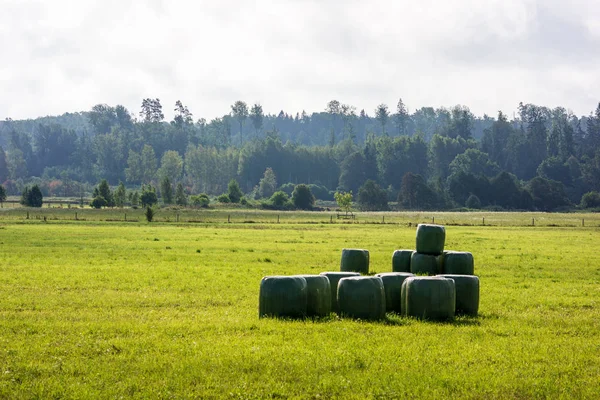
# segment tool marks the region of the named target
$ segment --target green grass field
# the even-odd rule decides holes
[[[140,212],[129,215],[140,222],[106,222],[112,214],[80,209],[79,221],[64,218],[24,219],[22,210],[0,213],[0,398],[406,398],[597,398],[600,388],[600,268],[598,216],[586,215],[586,228],[571,222],[583,216],[544,214],[551,222],[533,227],[489,226],[447,226],[446,249],[471,251],[475,258],[475,271],[481,280],[481,301],[479,318],[459,318],[451,323],[423,322],[391,315],[383,322],[365,322],[337,319],[294,321],[258,319],[259,282],[264,275],[311,273],[339,270],[339,259],[342,247],[363,247],[371,251],[371,271],[390,272],[393,249],[414,247],[415,227],[406,224],[419,217],[388,214],[363,214],[355,224],[328,223],[331,213],[281,213],[279,225],[273,220],[279,214],[235,211],[231,223],[225,223],[230,211],[212,211],[218,218],[203,218],[201,214],[180,214],[180,224],[171,217],[148,225]],[[506,215],[506,221],[525,221],[532,218],[530,213]],[[459,213],[462,221],[481,219],[480,213]],[[438,223],[455,216],[447,213],[432,214]],[[61,216],[74,210],[48,210]],[[376,223],[383,216],[393,223]]]

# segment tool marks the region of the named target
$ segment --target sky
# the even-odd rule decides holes
[[[496,115],[499,109],[512,116],[520,102],[571,109],[576,115],[588,115],[600,102],[600,8],[595,0],[410,0],[254,0],[99,0],[0,0],[0,118],[21,119],[89,110],[95,104],[123,105],[137,115],[143,98],[160,98],[167,119],[172,118],[175,101],[181,100],[196,118],[211,119],[228,113],[235,100],[261,104],[266,113],[322,112],[332,98],[373,115],[378,104],[386,103],[393,112],[400,97],[411,112],[423,106],[440,107],[466,105],[477,115]]]

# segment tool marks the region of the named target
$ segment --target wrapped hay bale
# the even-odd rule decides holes
[[[437,320],[446,320],[454,318],[456,297],[455,284],[452,279],[437,276],[435,277],[418,277],[409,277],[404,281],[401,291],[402,314],[406,316],[410,316],[422,319]]]
[[[300,318],[305,316],[307,311],[307,283],[305,278],[296,276],[269,276],[263,278],[260,285],[259,304],[259,318],[266,317],[285,317]]]
[[[445,241],[445,226],[429,224],[419,224],[417,228],[416,239],[416,251],[423,254],[440,255],[443,253]]]
[[[414,252],[411,257],[411,273],[416,274],[422,274],[433,275],[440,274],[442,271],[444,255],[432,255]]]
[[[330,310],[336,313],[339,313],[337,298],[338,282],[343,278],[360,276],[360,274],[355,272],[323,272],[319,275],[324,276],[328,279],[330,287],[331,306]]]
[[[382,279],[378,277],[361,276],[357,277],[348,277],[340,280],[338,286],[338,301],[340,314],[348,317],[367,320],[373,320],[384,319],[386,310],[384,288]]]
[[[344,272],[357,272],[363,274],[368,274],[369,270],[369,251],[362,249],[343,249],[341,259],[341,266],[340,270]]]
[[[477,316],[478,312],[479,304],[480,284],[478,276],[468,275],[461,275],[445,274],[439,276],[451,279],[455,282],[456,299],[455,308],[456,314],[460,314],[472,316]]]
[[[448,251],[444,252],[443,269],[442,267],[443,274],[464,275],[474,275],[474,261],[472,253],[468,252]]]
[[[299,275],[297,276],[302,277],[306,280],[307,286],[307,316],[315,317],[313,316],[321,317],[329,315],[331,311],[331,291],[329,279],[325,276],[321,275]]]
[[[392,272],[405,272],[410,273],[410,263],[412,255],[414,252],[414,250],[395,250],[392,256]]]
[[[386,305],[386,312],[392,312],[401,313],[401,288],[405,279],[415,275],[405,272],[393,272],[389,273],[381,273],[374,276],[381,278],[384,286]]]

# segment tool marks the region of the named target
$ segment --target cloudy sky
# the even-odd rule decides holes
[[[210,119],[228,112],[233,101],[260,102],[267,113],[323,110],[328,100],[335,99],[372,113],[377,104],[386,103],[393,109],[401,96],[411,112],[423,106],[467,105],[477,115],[515,112],[519,101],[553,107],[561,105],[580,115],[588,115],[600,101],[600,8],[596,0],[408,0],[252,0],[99,0],[0,0],[0,118],[18,119],[88,110],[96,103],[122,104],[137,114],[143,97],[160,98],[168,119],[176,99],[182,101],[198,117]]]

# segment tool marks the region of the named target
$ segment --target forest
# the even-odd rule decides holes
[[[265,114],[261,105],[236,101],[223,116],[209,121],[198,118],[180,101],[175,102],[172,121],[166,121],[160,99],[142,99],[140,112],[133,113],[121,105],[98,104],[87,111],[29,120],[7,120],[0,122],[0,182],[8,195],[21,195],[27,186],[38,185],[44,196],[69,197],[91,196],[97,184],[104,180],[114,187],[121,183],[130,190],[139,190],[146,185],[158,187],[158,196],[168,203],[172,197],[163,195],[177,186],[188,195],[217,196],[226,192],[232,179],[236,180],[248,200],[268,199],[278,188],[290,193],[295,184],[308,184],[317,200],[333,200],[335,191],[353,192],[357,201],[359,192],[368,193],[381,201],[362,200],[363,209],[386,209],[391,201],[399,209],[430,209],[485,208],[495,210],[568,210],[577,206],[600,207],[597,193],[600,189],[600,104],[586,116],[577,116],[566,109],[519,103],[518,112],[511,116],[499,112],[494,116],[475,116],[466,105],[443,108],[422,107],[410,113],[401,98],[393,110],[383,103],[370,113],[332,99],[321,112]]]

